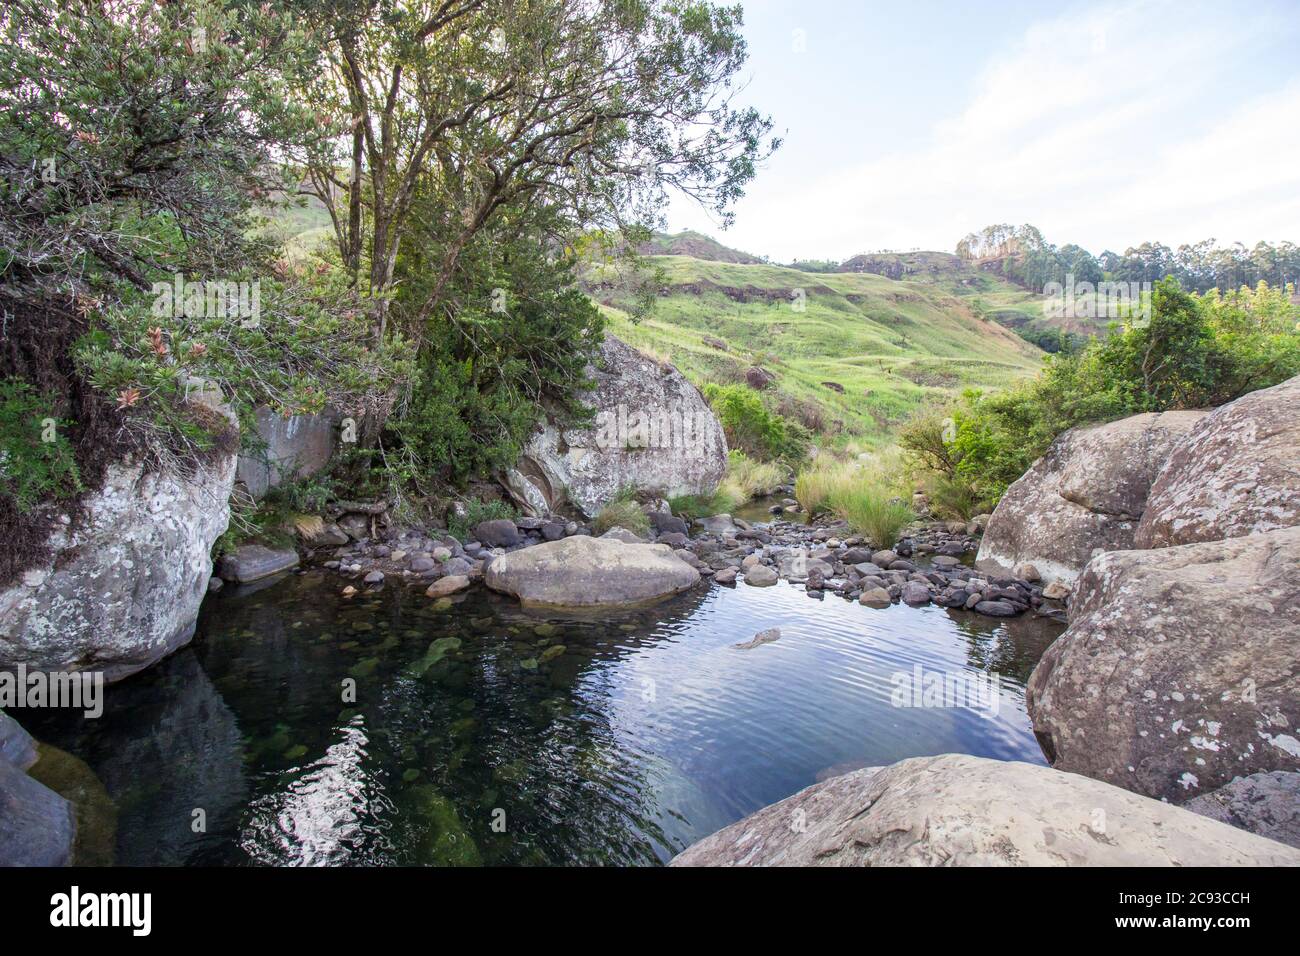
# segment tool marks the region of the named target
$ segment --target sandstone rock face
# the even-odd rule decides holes
[[[1206,415],[1176,443],[1149,494],[1148,507],[1136,532],[1135,547],[1158,548],[1228,538],[1300,525],[1300,376],[1275,386],[1248,394]]]
[[[1070,429],[1055,440],[1045,455],[1008,489],[990,519],[976,559],[980,568],[1006,570],[1026,562],[1032,563],[1044,579],[1074,580],[1097,551],[1132,549],[1138,523],[1147,508],[1148,493],[1176,441],[1204,416],[1203,411],[1137,415],[1112,423]]]
[[[624,487],[663,497],[711,494],[725,473],[728,447],[720,425],[700,392],[673,367],[664,366],[611,336],[604,339],[597,367],[588,371],[597,386],[585,400],[597,410],[591,428],[561,429],[550,423],[528,441],[516,465],[502,480],[518,505],[529,514],[540,515],[558,511],[566,500],[588,517],[592,517]]]
[[[869,866],[1178,866],[1300,865],[1300,851],[1189,812],[1088,778],[1034,765],[951,754],[905,760],[885,768],[867,768],[831,778],[764,809],[691,846],[672,861],[673,866]]]
[[[257,436],[266,445],[260,452],[240,456],[235,477],[254,499],[261,499],[268,491],[284,481],[316,474],[328,464],[337,446],[341,416],[331,411],[319,414],[294,415],[287,418],[261,406],[255,414]]]
[[[1027,702],[1034,729],[1053,765],[1178,804],[1229,783],[1234,777],[1260,772],[1300,770],[1300,574],[1300,527],[1240,538],[1147,551],[1111,552],[1094,559],[1078,580],[1072,600],[1069,628],[1047,650],[1028,683]]]
[[[1300,849],[1300,773],[1273,772],[1240,778],[1212,792],[1195,798],[1183,805],[1188,810]]]
[[[51,540],[51,561],[28,572],[18,584],[0,591],[0,669],[24,663],[33,670],[102,670],[107,681],[117,680],[150,665],[190,640],[212,569],[209,549],[227,527],[237,454],[215,454],[188,476],[146,471],[141,464],[127,462],[109,467],[103,487],[85,498],[83,520],[60,525]]]
[[[675,555],[667,545],[637,543],[630,544],[614,539],[580,535],[534,546],[497,557],[487,568],[484,579],[488,587],[513,595],[526,605],[558,607],[627,606],[650,602],[690,588],[700,581],[699,572]]]

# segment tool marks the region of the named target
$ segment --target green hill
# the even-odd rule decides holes
[[[1041,321],[1041,299],[994,276],[976,271],[955,256],[937,252],[870,254],[813,269],[765,263],[696,232],[655,236],[642,249],[649,267],[664,277],[651,316],[637,323],[630,318],[635,298],[614,266],[592,264],[583,269],[583,286],[601,308],[614,335],[677,366],[697,384],[744,382],[747,370],[757,364],[776,377],[769,390],[777,409],[825,436],[872,445],[886,440],[918,406],[973,386],[995,388],[1036,371],[1045,354],[1008,329]],[[272,228],[289,241],[290,253],[300,253],[329,234],[327,213],[319,207],[277,212]]]
[[[776,376],[771,388],[778,408],[826,434],[857,438],[869,445],[888,437],[919,405],[969,386],[996,387],[1035,372],[1045,354],[989,317],[989,309],[1037,308],[1035,299],[990,277],[943,269],[894,279],[870,271],[810,272],[787,266],[725,262],[670,255],[649,257],[649,264],[662,270],[663,280],[652,315],[637,323],[630,318],[634,297],[622,288],[612,267],[590,266],[583,282],[607,317],[613,332],[636,346],[674,363],[696,382],[742,382],[750,366],[759,365]]]

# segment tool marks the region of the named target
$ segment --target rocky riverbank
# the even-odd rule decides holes
[[[612,528],[600,537],[631,545],[655,545],[695,571],[700,582],[713,581],[722,586],[770,586],[782,580],[801,586],[812,599],[833,595],[874,608],[902,602],[912,606],[936,605],[991,617],[1010,617],[1029,613],[1065,622],[1068,588],[1043,581],[1034,566],[1023,562],[1013,574],[983,574],[968,563],[978,549],[982,521],[917,523],[888,547],[878,547],[839,521],[828,520],[805,524],[774,516],[774,521],[751,523],[724,513],[689,522],[668,512],[662,502],[646,503],[651,532],[643,538],[623,528]],[[342,545],[306,549],[307,561],[335,572],[355,594],[365,588],[400,585],[425,586],[431,597],[444,598],[487,578],[494,562],[518,552],[592,534],[590,525],[552,516],[484,521],[463,542],[440,529],[396,529],[376,539],[363,536]],[[546,577],[557,595],[570,590],[573,605],[616,604],[645,600],[644,588],[621,594],[610,578],[588,575],[603,565],[613,568],[621,551],[542,547],[548,558],[533,571],[533,578]],[[219,571],[234,581],[246,580],[243,570],[255,565],[273,573],[298,563],[293,551],[270,553],[254,545],[224,561]],[[330,542],[345,534],[334,526],[321,532]],[[662,595],[682,590],[678,576]]]

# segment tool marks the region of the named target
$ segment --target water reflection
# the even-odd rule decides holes
[[[835,599],[815,603],[796,587],[700,589],[654,608],[616,615],[541,615],[479,590],[441,608],[415,590],[393,588],[344,600],[335,581],[312,573],[254,592],[222,594],[206,604],[194,645],[158,667],[110,689],[101,721],[49,720],[39,733],[89,762],[119,804],[119,863],[454,864],[654,863],[741,816],[842,769],[949,751],[1042,762],[1024,711],[1023,687],[1034,662],[1061,627],[1042,621],[997,622],[939,608],[871,610]],[[946,672],[996,672],[1004,677],[995,715],[959,707],[893,707],[893,676],[917,667]],[[769,626],[781,628],[781,640],[745,651],[734,647]],[[206,808],[207,833],[191,833],[191,810]]]

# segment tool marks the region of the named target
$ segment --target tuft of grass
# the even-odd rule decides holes
[[[829,512],[845,520],[854,531],[867,537],[873,543],[885,548],[892,545],[904,527],[916,519],[915,512],[902,500],[901,479],[895,458],[887,453],[879,456],[865,456],[853,462],[829,461],[805,470],[796,478],[795,497],[810,515]]]
[[[832,510],[847,521],[854,531],[864,535],[874,544],[880,547],[890,547],[896,542],[901,531],[917,517],[911,508],[892,495],[889,490],[873,484],[857,483],[837,488],[832,497]]]
[[[650,528],[648,517],[634,500],[617,498],[600,510],[593,522],[593,533],[598,536],[617,526],[642,536],[648,535]]]
[[[686,519],[701,518],[723,513],[730,513],[743,502],[725,482],[711,495],[688,495],[669,498],[668,503],[672,513]]]
[[[779,465],[772,462],[762,462],[749,458],[743,451],[735,450],[729,454],[728,472],[719,489],[729,497],[741,503],[771,494],[773,490],[784,482],[787,472]]]

